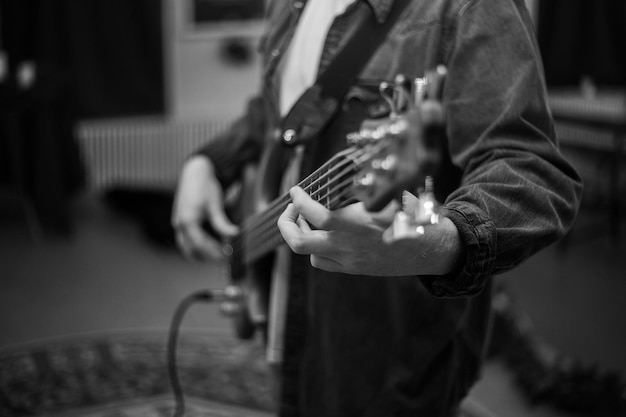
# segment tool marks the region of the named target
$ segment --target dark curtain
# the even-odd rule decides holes
[[[69,232],[71,228],[68,209],[71,198],[80,190],[84,182],[84,174],[75,133],[76,122],[83,118],[114,117],[162,113],[164,108],[160,2],[154,0],[0,0],[0,47],[8,58],[8,71],[0,82],[0,185],[15,189],[22,200],[32,207],[44,232]]]
[[[60,2],[41,0],[0,0],[1,33],[2,47],[8,59],[8,70],[0,89],[0,165],[4,167],[0,172],[0,183],[15,191],[24,206],[32,209],[26,213],[34,216],[44,232],[65,233],[70,230],[68,210],[69,199],[82,185],[84,176],[74,136],[75,109],[71,86],[72,82],[69,57],[65,44],[66,10]]]
[[[68,51],[71,56],[74,78],[73,82],[78,106],[78,117],[83,118],[97,118],[142,115],[163,114],[165,110],[162,40],[162,13],[160,0],[65,0],[67,4],[68,20]]]
[[[227,1],[219,0],[193,0],[192,5],[193,23],[202,23],[218,21],[239,20],[243,20],[259,18],[263,18],[264,6],[265,0],[231,0]]]
[[[545,67],[548,86],[557,86],[578,85],[583,77],[590,77],[597,85],[621,86],[626,84],[626,0],[541,0],[539,4],[538,38]]]

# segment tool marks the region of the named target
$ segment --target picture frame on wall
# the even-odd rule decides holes
[[[204,37],[255,36],[261,32],[265,8],[265,0],[185,0],[185,8],[183,15],[183,33],[185,38]]]

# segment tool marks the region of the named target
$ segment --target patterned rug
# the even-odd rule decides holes
[[[167,369],[167,333],[145,333],[128,334],[100,334],[0,350],[0,417],[40,416],[59,417],[159,417],[172,416],[175,404]],[[186,417],[233,417],[237,416],[270,417],[273,406],[271,378],[263,357],[262,347],[257,343],[240,341],[226,334],[214,334],[181,332],[177,354],[178,375],[185,395]]]

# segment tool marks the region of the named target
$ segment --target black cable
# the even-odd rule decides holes
[[[187,296],[180,302],[175,311],[170,325],[167,349],[167,362],[170,382],[174,396],[175,402],[175,409],[173,417],[184,417],[185,411],[185,407],[184,394],[180,382],[177,370],[176,357],[176,351],[180,326],[186,312],[194,304],[200,302],[207,302],[212,301],[215,297],[215,292],[210,290],[203,290],[191,294]]]

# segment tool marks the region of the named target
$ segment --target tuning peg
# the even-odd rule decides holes
[[[427,87],[428,81],[428,77],[419,77],[414,79],[413,84],[413,102],[416,106],[422,102],[424,98],[425,90],[426,85]]]
[[[397,88],[395,84],[384,81],[379,84],[379,93],[388,104],[390,108],[390,117],[395,117],[398,113],[397,92]]]
[[[355,178],[353,184],[355,188],[355,193],[364,195],[368,195],[372,190],[374,186],[375,182],[375,175],[371,172],[367,172],[367,173],[357,178]]]
[[[399,74],[394,78],[395,88],[395,103],[397,111],[400,113],[407,111],[412,104],[412,92],[413,86],[410,78],[409,78],[403,74]]]
[[[431,177],[427,177],[424,189],[417,198],[412,194],[405,192],[403,195],[403,208],[397,212],[392,223],[390,236],[386,240],[390,242],[402,239],[419,237],[423,235],[427,232],[427,226],[439,223],[439,211],[440,205],[434,196],[433,189],[433,181]]]
[[[402,88],[407,92],[411,91],[412,88],[411,81],[408,77],[403,74],[399,74],[395,76],[394,82],[398,88]]]
[[[364,146],[375,143],[391,135],[400,135],[408,128],[407,121],[400,119],[368,119],[363,121],[358,132],[351,132],[346,135],[346,139],[349,145]]]
[[[442,95],[443,81],[447,74],[447,67],[443,65],[438,65],[436,69],[427,73],[425,77],[421,78],[416,78],[414,81],[414,104],[416,105],[428,99],[437,99]]]
[[[375,143],[384,137],[384,133],[378,126],[374,127],[364,126],[357,132],[353,132],[346,135],[347,140],[350,145],[363,146]]]
[[[395,215],[391,227],[391,237],[387,240],[390,242],[407,238],[410,238],[422,235],[426,232],[423,225],[416,225],[408,214],[403,211],[398,211]]]
[[[372,161],[371,166],[374,172],[375,173],[380,175],[391,176],[394,171],[397,169],[398,158],[394,155],[391,154],[382,159],[378,158]]]
[[[369,145],[376,142],[382,138],[381,133],[378,129],[362,128],[357,132],[352,132],[347,134],[346,138],[349,145],[362,146]]]
[[[351,132],[346,135],[347,144],[352,145],[360,145],[361,143],[362,137],[360,133],[361,132]]]

